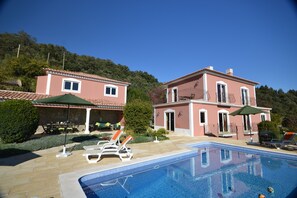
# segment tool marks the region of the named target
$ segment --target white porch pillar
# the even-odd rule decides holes
[[[86,108],[86,119],[85,128],[85,132],[83,133],[87,134],[90,134],[89,128],[90,120],[90,114],[91,108]]]

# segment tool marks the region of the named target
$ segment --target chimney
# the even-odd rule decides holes
[[[230,68],[226,70],[226,74],[232,76],[233,76],[233,70],[234,69]]]
[[[213,70],[213,66],[207,66],[206,69]]]

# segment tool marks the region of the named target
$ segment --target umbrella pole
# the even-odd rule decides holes
[[[70,105],[68,104],[67,120],[66,123],[66,128],[64,129],[65,133],[64,144],[65,149],[66,147],[67,133],[68,124],[69,120],[69,117]]]
[[[253,142],[252,133],[252,129],[250,125],[250,124],[249,122],[250,135],[250,142],[252,143]]]
[[[67,115],[66,128],[64,129],[65,133],[64,142],[63,149],[62,153],[61,153],[55,156],[58,157],[67,157],[72,154],[70,152],[66,152],[66,148],[67,132],[68,124],[69,116],[69,112],[70,106],[68,103],[68,110]]]

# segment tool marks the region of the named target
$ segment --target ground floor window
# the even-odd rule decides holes
[[[244,131],[250,131],[251,130],[250,119],[250,115],[243,115],[243,123]]]
[[[207,111],[205,109],[201,109],[200,111],[199,109],[199,118],[200,126],[202,126],[207,125],[208,121],[207,120]]]
[[[218,117],[219,115],[219,132],[226,132],[230,131],[228,129],[228,116],[227,112],[219,112]]]
[[[166,115],[166,130],[173,131],[174,131],[174,124],[175,126],[174,121],[174,112],[167,112]]]
[[[266,121],[266,114],[262,113],[260,114],[261,118],[261,121]]]

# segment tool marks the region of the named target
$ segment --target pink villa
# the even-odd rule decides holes
[[[12,99],[23,99],[32,101],[38,99],[70,93],[89,101],[96,105],[87,107],[79,106],[70,106],[71,109],[69,117],[70,121],[78,125],[83,126],[84,133],[89,133],[90,124],[97,122],[105,122],[116,123],[123,122],[123,108],[126,103],[127,97],[127,88],[130,83],[115,80],[81,72],[75,72],[46,68],[45,70],[46,75],[37,77],[36,93],[0,90],[0,101]],[[66,106],[62,107],[58,105],[34,104],[38,107],[40,114],[40,124],[42,125],[52,121],[64,121],[67,110]]]
[[[212,66],[208,67],[166,83],[165,82],[166,89],[167,103],[154,105],[154,119],[155,129],[164,128],[177,134],[192,136],[202,136],[207,135],[221,137],[225,137],[237,139],[249,139],[252,135],[256,140],[258,131],[257,124],[264,120],[270,120],[270,108],[261,107],[257,107],[256,98],[255,87],[258,83],[238,77],[233,75],[233,69],[228,69],[225,74],[214,70]],[[233,112],[246,105],[249,105],[261,109],[264,113],[254,115],[238,116],[232,116],[228,114]]]

